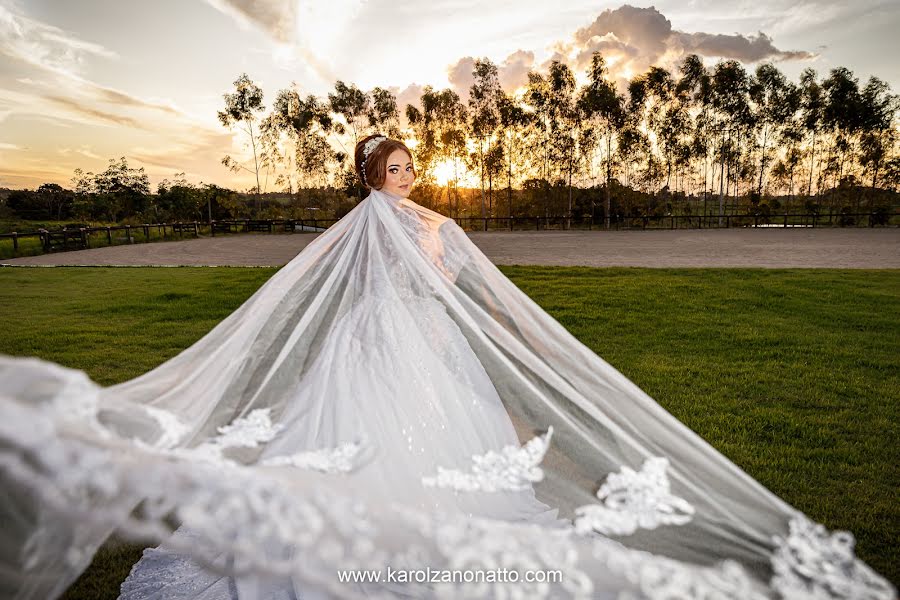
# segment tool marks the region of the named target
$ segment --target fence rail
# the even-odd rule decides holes
[[[646,229],[702,229],[772,227],[807,227],[812,228],[835,227],[889,227],[900,226],[900,212],[890,213],[869,213],[820,214],[792,213],[762,215],[741,215],[737,214],[715,215],[665,215],[635,216],[613,215],[610,220],[610,229],[617,230]],[[553,230],[570,229],[605,230],[606,226],[602,219],[580,218],[568,218],[564,215],[543,217],[459,217],[454,220],[464,229],[485,231],[507,229]]]
[[[39,229],[35,231],[5,233],[0,235],[0,245],[5,240],[12,240],[12,256],[19,256],[23,241],[36,241],[38,246],[31,244],[30,251],[38,249],[45,253],[142,242],[173,238],[198,237],[205,232],[212,236],[223,233],[266,232],[282,231],[287,232],[321,232],[338,219],[284,219],[266,220],[236,219],[207,222],[198,221],[93,227],[76,225],[70,225],[58,230]],[[0,246],[0,257],[4,254]]]
[[[0,258],[10,253],[2,245],[7,238],[12,241],[12,256],[19,256],[23,240],[38,240],[37,249],[33,243],[27,253],[62,251],[173,238],[198,237],[206,232],[211,236],[228,233],[257,232],[321,232],[339,219],[234,219],[207,222],[199,221],[94,227],[70,225],[58,230],[40,229],[36,231],[0,234]],[[614,216],[610,221],[610,229],[619,230],[644,229],[700,229],[778,227],[788,228],[793,227],[815,228],[830,227],[900,227],[900,212],[888,213],[874,213],[816,214],[790,213],[774,215],[702,215]],[[568,218],[564,216],[546,216],[542,217],[458,217],[454,220],[464,229],[485,231],[523,229],[546,230],[586,229],[591,230],[605,230],[605,223],[591,218]]]

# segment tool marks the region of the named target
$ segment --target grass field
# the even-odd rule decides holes
[[[900,395],[900,271],[724,269],[615,269],[536,267],[501,267],[503,272],[570,331],[763,484],[828,528],[852,530],[857,537],[857,554],[896,583],[900,580],[900,529],[898,419]],[[38,356],[86,371],[94,380],[106,385],[134,377],[180,352],[235,309],[277,270],[265,268],[16,268],[0,269],[0,353]],[[140,549],[112,542],[99,552],[92,566],[69,591],[66,598],[116,598],[118,586],[140,554]]]

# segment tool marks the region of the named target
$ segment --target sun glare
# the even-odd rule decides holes
[[[432,171],[435,180],[438,185],[444,186],[454,179],[454,166],[452,161],[448,160],[443,160],[435,165]]]

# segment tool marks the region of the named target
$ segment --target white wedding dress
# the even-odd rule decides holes
[[[121,590],[123,600],[178,598],[264,600],[373,597],[784,598],[896,598],[896,589],[854,556],[852,535],[828,532],[779,499],[712,448],[568,332],[502,275],[453,221],[407,200],[376,191],[315,240],[202,339],[167,362],[131,381],[102,389],[80,372],[36,359],[0,356],[0,456],[3,502],[0,511],[0,597],[43,599],[58,596],[82,572],[111,531],[162,544],[138,561]],[[441,571],[560,570],[563,581],[486,583],[446,581],[349,584],[338,579],[338,570],[368,569],[382,573],[388,568]]]

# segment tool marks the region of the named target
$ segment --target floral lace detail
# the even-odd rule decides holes
[[[143,410],[156,420],[160,427],[161,433],[159,439],[155,442],[154,447],[161,448],[167,448],[175,445],[189,433],[190,428],[179,420],[177,416],[169,411],[150,406],[143,406]]]
[[[695,508],[685,500],[670,493],[670,484],[666,474],[668,459],[661,457],[651,457],[645,461],[640,471],[635,471],[628,467],[623,467],[620,473],[611,473],[596,494],[602,504],[585,505],[576,509],[575,528],[580,533],[597,531],[606,535],[630,535],[640,528],[653,529],[661,525],[682,525],[691,521]]]
[[[450,488],[460,491],[519,491],[529,488],[531,483],[541,481],[544,475],[543,470],[538,466],[547,452],[553,429],[551,425],[545,434],[534,438],[521,447],[510,445],[506,446],[499,452],[493,450],[481,455],[472,455],[473,464],[471,473],[439,467],[437,475],[421,478],[424,486]]]
[[[771,560],[774,573],[770,584],[784,599],[815,600],[850,599],[885,600],[896,598],[896,591],[890,583],[856,558],[854,551],[855,540],[852,534],[846,531],[836,531],[830,534],[824,526],[813,522],[803,515],[798,515],[789,522],[789,534],[785,539],[777,535],[774,539],[777,546]]]
[[[550,529],[536,525],[459,517],[444,519],[409,508],[383,507],[371,513],[362,501],[302,482],[295,488],[260,471],[238,465],[225,478],[215,466],[203,461],[168,458],[168,453],[156,451],[117,454],[59,434],[51,417],[28,406],[5,406],[0,421],[0,440],[5,444],[20,437],[25,455],[5,454],[8,480],[37,495],[47,510],[104,531],[114,524],[125,534],[160,540],[170,536],[170,522],[185,523],[184,534],[172,536],[165,547],[178,554],[189,555],[192,561],[175,564],[182,575],[204,572],[291,577],[341,598],[356,596],[332,574],[338,569],[383,569],[388,564],[454,570],[560,570],[562,578],[546,582],[442,582],[426,590],[432,597],[563,598],[587,598],[621,589],[620,600],[639,598],[654,600],[681,598],[758,600],[743,569],[732,563],[704,568],[628,548],[605,537],[584,538],[571,529]],[[159,581],[171,573],[165,561],[151,561],[146,572],[135,568],[121,589],[126,600],[164,594]],[[226,443],[258,441],[271,431],[259,416],[222,428]],[[58,536],[50,536],[27,549],[37,557],[51,556],[60,549]],[[93,548],[72,546],[65,555],[82,566]],[[25,433],[7,425],[27,414],[36,427]],[[240,431],[257,433],[245,437]]]
[[[271,408],[253,410],[245,417],[235,419],[232,423],[218,428],[219,435],[200,445],[192,448],[179,448],[168,451],[174,455],[197,459],[225,466],[234,466],[239,464],[223,455],[228,448],[251,448],[258,447],[259,443],[271,441],[284,426],[280,424],[273,424],[269,415]]]
[[[334,448],[326,448],[296,453],[291,455],[270,457],[261,461],[261,465],[272,466],[290,466],[318,471],[326,473],[348,473],[354,468],[354,458],[359,454],[361,447],[360,442],[349,442]]]

